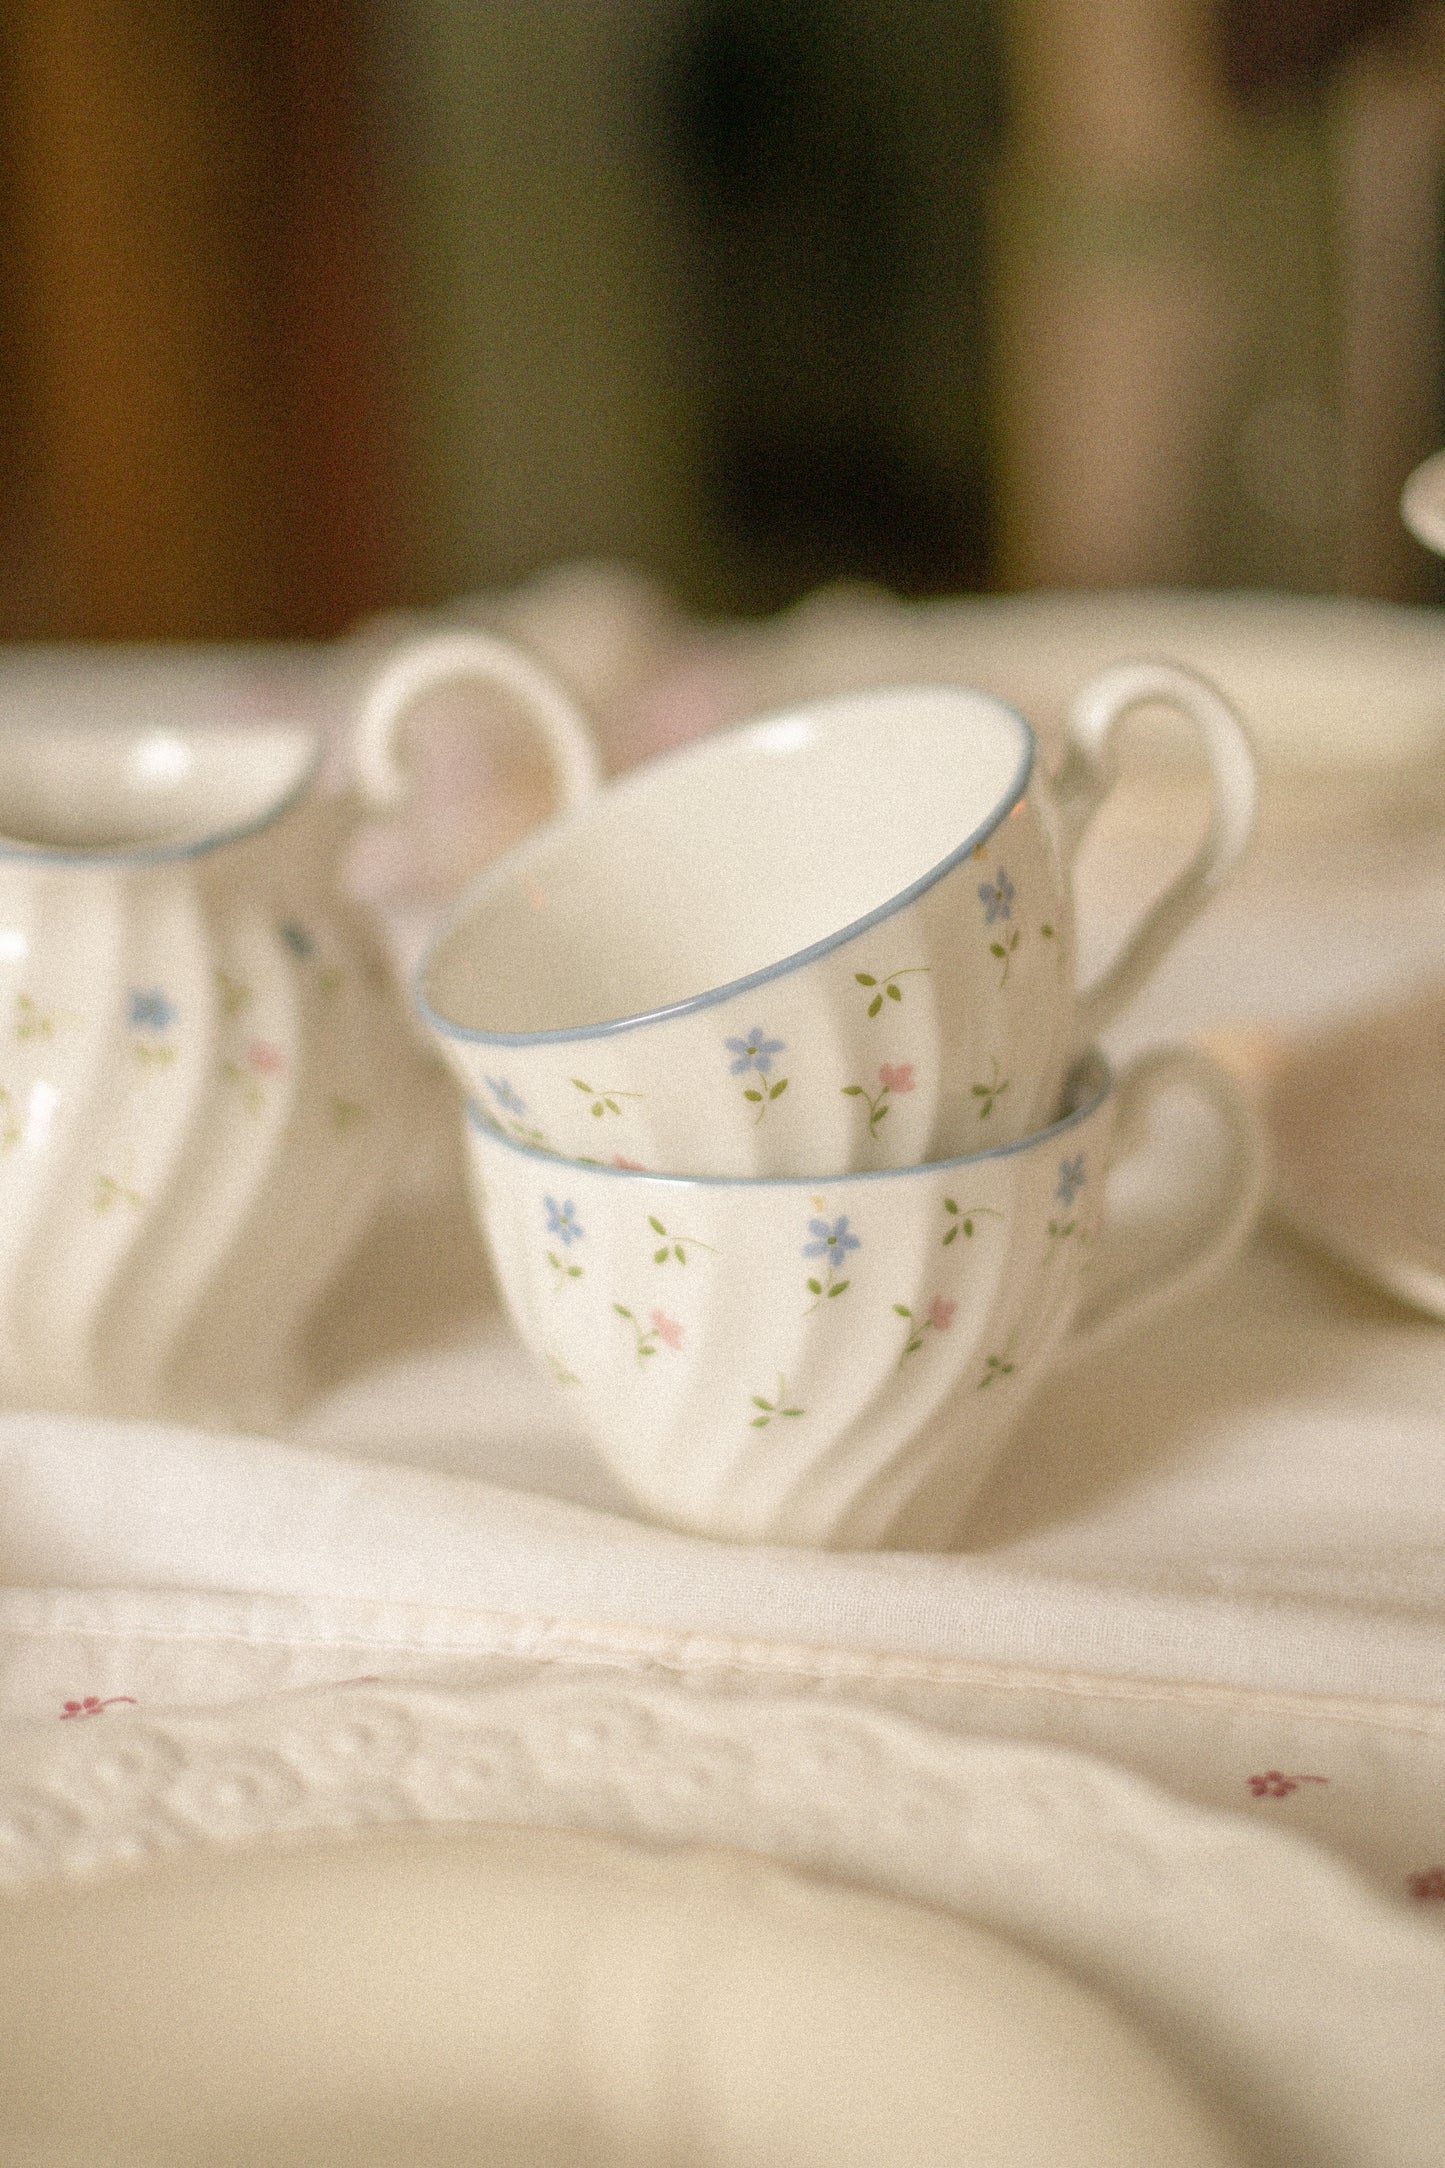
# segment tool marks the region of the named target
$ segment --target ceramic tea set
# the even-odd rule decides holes
[[[1065,1334],[1099,1335],[1202,1274],[1243,1234],[1257,1206],[1261,1163],[1254,1118],[1222,1072],[1185,1050],[1145,1056],[1115,1084],[1092,1044],[1224,878],[1246,845],[1255,805],[1255,763],[1240,722],[1210,684],[1177,667],[1138,663],[1107,670],[1077,696],[1058,778],[1042,778],[1029,726],[1001,701],[961,688],[901,687],[828,699],[743,725],[634,770],[533,835],[474,884],[435,937],[417,975],[417,1007],[465,1091],[475,1196],[502,1291],[520,1335],[577,1403],[593,1442],[644,1514],[677,1527],[739,1540],[850,1547],[946,1545]],[[1113,782],[1116,727],[1136,708],[1164,702],[1193,724],[1212,778],[1212,819],[1204,840],[1097,985],[1076,994],[1070,861]],[[1138,1150],[1153,1102],[1179,1091],[1202,1101],[1225,1147],[1206,1195],[1113,1225],[1103,1195],[1112,1150]],[[359,720],[370,769],[387,768],[422,649],[381,670]]]
[[[1116,1081],[1092,1044],[1238,860],[1254,815],[1255,770],[1244,730],[1211,685],[1171,665],[1123,664],[1078,695],[1058,775],[1044,779],[1029,726],[998,699],[957,687],[904,686],[820,701],[719,734],[602,786],[587,725],[541,669],[490,634],[457,630],[413,640],[380,663],[359,701],[350,750],[356,797],[383,807],[407,790],[402,733],[427,693],[462,681],[499,691],[527,713],[551,762],[562,812],[489,870],[453,910],[422,960],[415,1005],[462,1088],[477,1208],[516,1329],[577,1405],[597,1449],[650,1518],[723,1538],[826,1546],[947,1545],[1021,1408],[1067,1336],[1098,1336],[1207,1271],[1248,1227],[1261,1183],[1255,1121],[1224,1074],[1189,1050],[1148,1054]],[[336,865],[355,813],[313,789],[320,748],[308,731],[128,727],[15,733],[0,747],[0,1391],[12,1404],[246,1420],[286,1398],[300,1325],[395,1185],[428,1115],[426,1060],[370,930],[342,899]],[[1207,837],[1096,986],[1075,991],[1071,860],[1113,781],[1116,726],[1135,708],[1164,702],[1191,722],[1212,776]],[[1223,1146],[1206,1194],[1120,1219],[1104,1200],[1110,1157],[1142,1156],[1149,1110],[1176,1093],[1201,1103]]]

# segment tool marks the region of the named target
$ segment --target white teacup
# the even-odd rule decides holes
[[[634,771],[506,856],[469,891],[424,958],[417,985],[421,1012],[478,1109],[516,1140],[560,1156],[704,1175],[831,1174],[942,1159],[1030,1135],[1050,1117],[1069,1066],[1142,981],[1240,855],[1252,824],[1256,776],[1246,734],[1221,696],[1203,680],[1170,665],[1130,664],[1103,673],[1076,700],[1065,764],[1052,787],[1039,776],[1029,726],[1000,700],[969,689],[908,687],[838,697],[748,724]],[[1109,973],[1076,994],[1070,862],[1112,780],[1111,734],[1130,709],[1162,700],[1194,723],[1213,775],[1214,819],[1200,851],[1151,909]],[[362,731],[383,747],[407,703],[405,678],[383,677],[373,689]]]
[[[691,1179],[555,1161],[474,1120],[468,1137],[481,1217],[506,1302],[522,1338],[576,1402],[596,1448],[647,1517],[723,1539],[825,1547],[946,1548],[1021,1410],[1067,1335],[1094,1337],[1193,1285],[1245,1236],[1260,1197],[1261,1153],[1256,1122],[1235,1085],[1204,1056],[1182,1049],[1142,1056],[1114,1087],[1102,1056],[1090,1054],[1071,1078],[1064,1118],[1026,1142],[942,1164],[824,1179]],[[1176,1087],[1202,1102],[1225,1147],[1199,1191],[1183,1203],[1142,1182],[1143,1211],[1118,1220],[1105,1206],[1105,1177],[1116,1138],[1133,1159],[1136,1120]]]

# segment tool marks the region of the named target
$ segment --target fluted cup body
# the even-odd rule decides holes
[[[315,1297],[345,1261],[387,1187],[404,1143],[411,1051],[396,999],[364,927],[333,900],[331,875],[345,816],[308,792],[319,748],[297,731],[28,733],[0,751],[0,1392],[11,1405],[238,1421],[273,1416],[293,1391],[296,1342]]]

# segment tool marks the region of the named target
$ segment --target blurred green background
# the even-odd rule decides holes
[[[382,0],[28,0],[0,24],[0,629],[7,636],[326,636],[373,609],[499,586],[579,554],[630,561],[704,611],[767,611],[826,579],[863,578],[908,594],[1039,587],[1243,586],[1433,600],[1438,572],[1398,526],[1403,475],[1445,438],[1445,12],[1378,0]]]

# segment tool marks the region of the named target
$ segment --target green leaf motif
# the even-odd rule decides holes
[[[746,1100],[750,1102],[757,1103],[761,1102],[763,1098],[762,1092],[756,1089],[749,1088],[745,1090],[743,1095]]]
[[[654,1252],[653,1262],[660,1264],[666,1262],[669,1253],[668,1247],[665,1243],[663,1246]]]
[[[665,1227],[657,1217],[649,1215],[648,1224],[657,1234],[665,1236],[667,1231]]]
[[[765,1428],[776,1417],[799,1418],[806,1412],[800,1407],[787,1405],[787,1390],[785,1380],[780,1377],[778,1383],[778,1396],[775,1402],[758,1395],[751,1396],[752,1404],[763,1412],[752,1419],[751,1428]]]
[[[841,1088],[843,1096],[865,1096],[863,1087],[855,1084],[851,1086]]]
[[[779,1080],[769,1091],[768,1096],[770,1100],[776,1100],[786,1091],[788,1084],[788,1079],[784,1078]]]
[[[828,1291],[829,1298],[838,1296],[847,1290],[850,1284],[849,1280],[843,1279],[831,1287]]]
[[[890,983],[886,989],[887,997],[897,1002],[901,1002],[902,998],[902,994],[896,984]]]
[[[874,1017],[880,1012],[882,1005],[882,994],[876,994],[869,1005],[867,1013],[870,1018]]]
[[[876,978],[869,974],[860,972],[855,974],[855,982],[864,987],[874,987],[877,983]]]
[[[607,1112],[620,1117],[622,1111],[619,1103],[620,1097],[639,1098],[640,1094],[593,1086],[585,1080],[574,1076],[569,1080],[575,1088],[591,1101],[590,1110],[593,1117],[599,1119]]]

